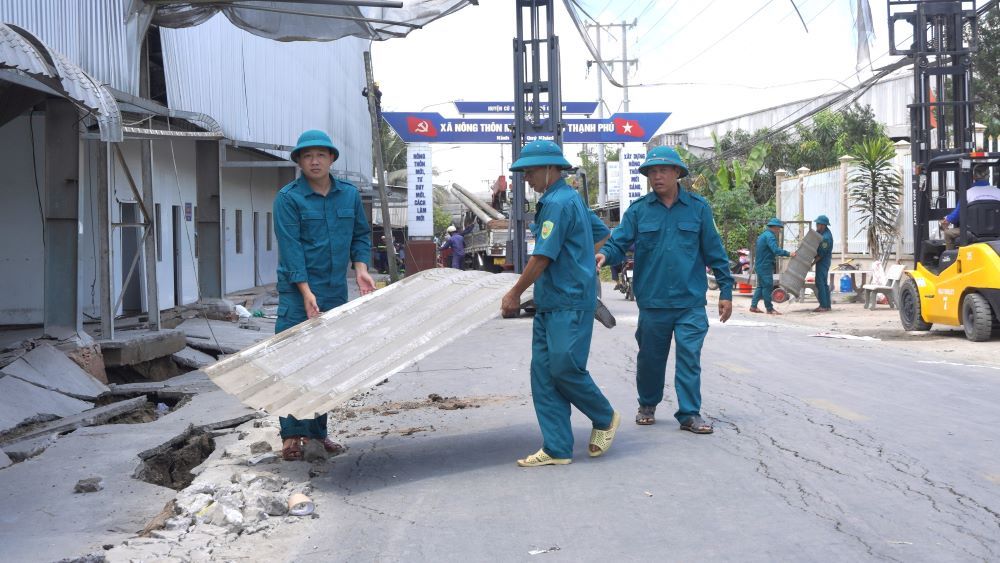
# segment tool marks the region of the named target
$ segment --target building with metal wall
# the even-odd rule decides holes
[[[251,36],[219,15],[198,27],[147,34],[141,16],[126,13],[131,0],[93,0],[78,2],[2,0],[0,8],[0,128],[0,169],[6,171],[0,185],[0,261],[0,324],[78,328],[85,318],[101,319],[105,337],[110,336],[109,317],[148,310],[152,323],[162,309],[274,281],[277,251],[271,226],[271,205],[276,191],[295,176],[284,157],[302,129],[317,128],[328,130],[342,151],[334,173],[360,184],[370,183],[371,133],[366,101],[360,94],[365,82],[362,53],[368,43],[354,37],[327,43],[282,43]],[[162,94],[149,89],[160,82],[165,86]],[[150,65],[150,52],[163,58]]]

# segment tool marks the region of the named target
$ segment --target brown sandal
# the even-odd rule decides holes
[[[283,439],[282,446],[282,458],[286,461],[300,461],[303,457],[303,446],[308,440],[306,437],[299,436]]]
[[[636,417],[636,424],[641,425],[651,425],[655,423],[655,415],[656,405],[645,406],[640,404]]]

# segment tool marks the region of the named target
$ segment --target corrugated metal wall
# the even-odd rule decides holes
[[[323,129],[329,133],[340,150],[340,157],[333,169],[371,179],[371,129],[366,100],[360,95],[365,83],[363,55],[367,42],[352,37],[326,43],[310,42],[283,43],[257,37],[235,27],[222,16],[218,16],[194,28],[161,30],[169,105],[173,108],[204,113],[213,116],[222,126],[228,138],[293,146],[299,134],[306,129]]]
[[[852,254],[867,254],[867,241],[858,211],[848,208],[848,225],[840,225],[843,205],[840,167],[808,173],[804,178],[804,211],[799,210],[799,177],[786,178],[780,188],[782,220],[792,220],[801,215],[806,220],[811,220],[822,214],[828,215],[832,223],[831,227],[834,240],[833,252],[835,256],[841,252],[844,229],[847,229],[848,244],[847,253]],[[902,153],[895,156],[894,163],[903,181],[903,192],[900,199],[901,207],[900,230],[902,241],[901,254],[913,254],[913,228],[911,157],[910,153]],[[794,250],[801,236],[796,225],[789,225],[785,231],[784,249]],[[953,193],[949,193],[949,203],[953,205]],[[847,177],[854,173],[850,168]],[[932,237],[935,231],[932,227]]]
[[[0,20],[26,29],[51,48],[61,53],[98,80],[120,90],[137,95],[138,89],[141,23],[137,17],[125,23],[125,16],[130,0],[3,0],[0,4]]]
[[[750,132],[765,128],[772,128],[789,122],[830,100],[838,94],[830,94],[806,101],[799,101],[738,116],[712,123],[672,132],[657,136],[651,141],[650,145],[660,145],[684,134],[691,149],[700,148],[709,149],[713,148],[712,134],[722,137],[729,131],[742,130]],[[877,120],[888,126],[902,126],[909,133],[909,112],[907,105],[913,101],[913,81],[912,74],[903,74],[892,78],[882,81],[860,96],[857,102],[861,105],[871,105]]]

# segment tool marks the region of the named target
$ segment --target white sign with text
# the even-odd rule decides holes
[[[424,143],[412,143],[407,146],[407,159],[408,213],[407,217],[408,235],[412,237],[433,237],[433,196],[431,150],[430,144]]]
[[[610,161],[606,163],[606,167],[607,197],[608,201],[619,201],[621,194],[621,175],[620,162],[616,161]]]
[[[646,158],[645,145],[641,143],[626,143],[622,149],[620,159],[621,171],[620,212],[622,216],[631,204],[645,193],[645,180],[639,171],[639,167]]]

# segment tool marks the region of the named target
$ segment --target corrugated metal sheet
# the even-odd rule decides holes
[[[750,132],[765,128],[771,128],[792,121],[798,116],[803,115],[829,101],[841,93],[837,92],[807,100],[802,100],[757,111],[690,128],[674,131],[655,137],[649,144],[654,146],[664,144],[677,139],[678,135],[685,136],[690,147],[709,149],[713,148],[712,133],[722,138],[727,132],[741,129]],[[862,106],[870,104],[878,121],[890,126],[904,125],[908,132],[909,112],[907,105],[913,101],[913,74],[900,74],[877,84],[859,97],[857,101]]]
[[[190,29],[161,29],[169,106],[173,108],[204,113],[212,116],[220,123],[228,138],[293,146],[299,134],[306,129],[326,129],[340,150],[340,157],[334,166],[335,171],[371,178],[371,128],[366,100],[360,95],[365,79],[362,53],[368,43],[353,37],[327,43],[303,42],[282,43],[255,36],[235,27],[220,14],[208,21]]]
[[[492,274],[441,268],[422,272],[324,314],[258,344],[205,369],[210,378],[225,391],[234,395],[247,405],[275,414],[308,417],[328,411],[357,393],[414,363],[498,315],[500,300],[518,278],[516,274]]]
[[[130,4],[129,0],[3,0],[0,4],[0,21],[17,25],[23,28],[85,71],[99,82],[134,95],[138,94],[139,63],[141,34],[145,29],[145,22],[137,16],[126,22],[125,17]]]

